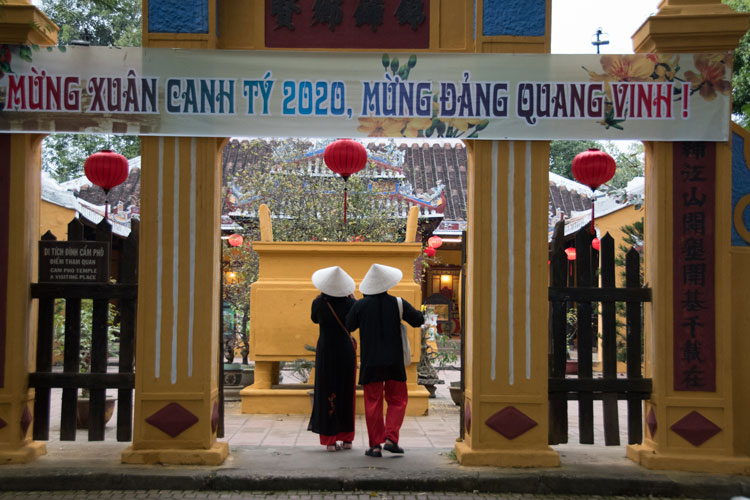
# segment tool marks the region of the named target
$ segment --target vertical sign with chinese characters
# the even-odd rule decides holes
[[[715,301],[714,297],[715,191],[716,148],[713,142],[675,142],[673,152],[674,268],[674,344],[673,348],[674,366],[674,389],[680,391],[716,391]]]

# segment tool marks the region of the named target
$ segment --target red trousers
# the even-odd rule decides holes
[[[331,445],[335,445],[337,441],[352,442],[354,438],[354,431],[350,432],[340,433],[334,436],[319,434],[320,444],[326,446]]]
[[[408,398],[408,394],[406,382],[389,380],[384,382],[374,382],[363,386],[365,413],[369,442],[370,447],[380,446],[387,438],[396,444],[399,440],[399,433],[405,414]],[[383,401],[384,397],[387,403],[387,407],[384,424],[383,417]]]

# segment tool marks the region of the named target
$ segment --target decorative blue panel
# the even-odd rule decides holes
[[[750,246],[750,169],[744,156],[744,138],[738,134],[732,132],[732,221],[731,242],[732,246]],[[736,212],[741,212],[741,224],[739,229],[734,220]]]
[[[510,35],[515,36],[544,36],[546,24],[546,0],[484,0],[483,9],[483,35],[490,36]]]
[[[148,31],[152,33],[208,33],[208,0],[150,0],[148,6]]]

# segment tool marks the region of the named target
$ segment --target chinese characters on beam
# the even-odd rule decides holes
[[[716,166],[715,142],[675,142],[673,152],[674,238],[674,347],[674,389],[681,391],[716,391],[714,271],[715,170]]]
[[[425,49],[429,47],[429,0],[359,0],[355,1],[329,0],[266,0],[266,12],[265,19],[267,47],[308,48],[374,48],[387,49],[400,48]]]

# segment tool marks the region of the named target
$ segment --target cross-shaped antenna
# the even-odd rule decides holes
[[[596,48],[596,53],[599,54],[600,52],[600,46],[609,44],[608,35],[602,31],[602,28],[598,28],[595,34],[596,40],[591,42]]]

